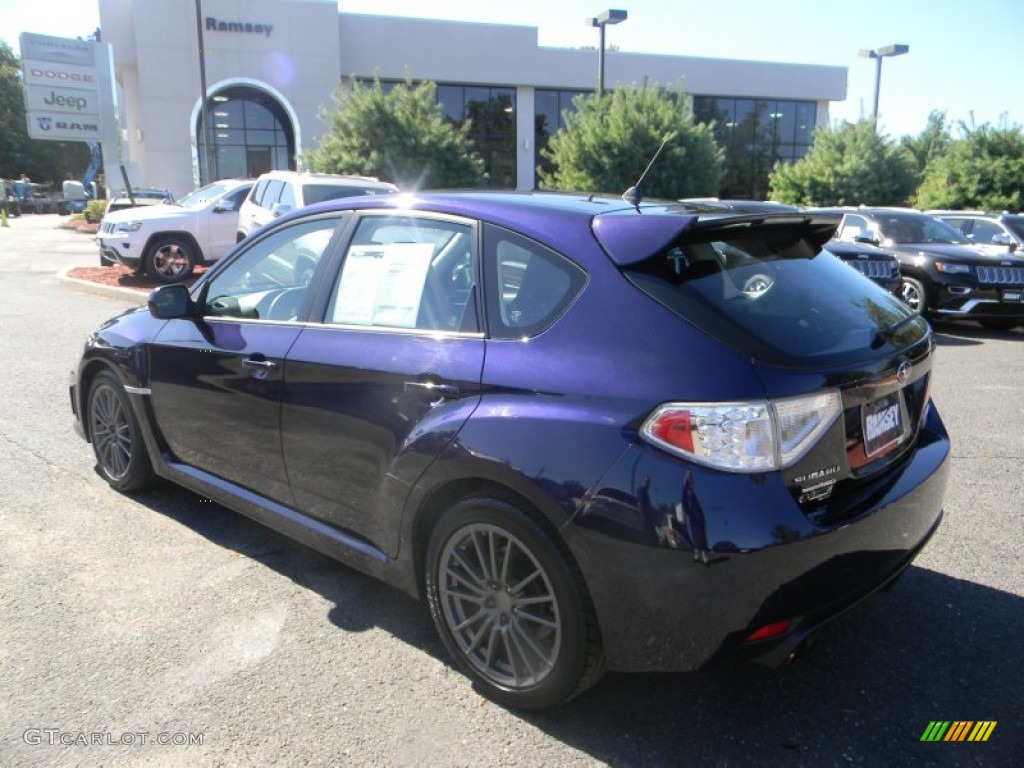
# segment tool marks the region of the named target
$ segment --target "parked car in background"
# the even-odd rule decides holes
[[[826,209],[842,218],[835,238],[842,242],[861,242],[882,246],[893,251],[900,262],[902,298],[913,308],[930,317],[952,320],[973,320],[988,328],[1005,329],[1024,322],[1024,258],[1013,254],[991,255],[979,251],[957,230],[946,223],[919,211],[904,209],[870,208]]]
[[[624,671],[697,669],[740,658],[776,665],[796,653],[823,624],[899,577],[939,526],[951,452],[946,430],[928,395],[936,342],[921,315],[820,249],[836,229],[834,219],[806,214],[697,214],[680,204],[631,203],[596,196],[483,192],[348,197],[295,211],[255,232],[191,286],[163,285],[144,307],[108,321],[87,340],[70,392],[78,431],[93,444],[99,472],[115,490],[138,491],[160,477],[180,484],[425,599],[449,654],[485,694],[507,705],[533,709],[557,704],[588,688],[606,668]]]
[[[129,208],[166,203],[174,203],[174,197],[170,190],[162,188],[154,188],[143,187],[133,188],[131,196],[126,190],[122,190],[119,194],[108,201],[104,215]]]
[[[898,260],[893,253],[865,243],[842,243],[834,240],[824,245],[824,250],[854,268],[892,293],[899,294],[901,285]],[[706,213],[724,212],[741,213],[802,213],[802,208],[772,201],[738,200],[731,199],[723,200],[716,198],[686,198],[679,201],[689,210]]]
[[[160,282],[171,283],[186,279],[197,264],[209,264],[221,257],[234,245],[239,206],[254,184],[252,179],[224,179],[208,185],[173,203],[159,203],[112,212],[103,217],[98,234],[101,264],[117,262],[137,272],[145,272]]]
[[[867,243],[832,240],[824,245],[823,249],[895,295],[902,296],[902,284],[899,260],[893,252]]]
[[[1024,244],[1024,215],[1004,213],[989,213],[969,211],[933,211],[925,212],[957,228],[973,245],[985,247],[986,251],[998,253],[1022,251]]]
[[[372,177],[352,176],[288,171],[272,171],[260,176],[241,208],[238,223],[237,240],[240,241],[263,225],[284,214],[305,206],[334,199],[395,193],[399,191],[395,185]]]

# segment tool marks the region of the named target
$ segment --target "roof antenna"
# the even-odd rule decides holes
[[[627,189],[622,195],[622,199],[635,207],[639,207],[640,202],[643,200],[642,185],[646,177],[664,149],[667,144],[676,137],[676,132],[671,132],[665,136],[659,148],[653,157],[635,185]]]

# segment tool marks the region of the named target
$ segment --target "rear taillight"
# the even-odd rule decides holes
[[[841,399],[837,390],[798,397],[746,403],[668,403],[660,406],[650,415],[641,428],[640,434],[646,441],[682,457],[702,464],[732,472],[754,473],[786,468],[797,462],[829,428],[841,412]]]

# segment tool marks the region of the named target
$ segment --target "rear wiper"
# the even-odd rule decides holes
[[[913,313],[891,324],[885,328],[878,331],[874,340],[871,346],[875,348],[879,347],[883,343],[888,340],[902,327],[919,316],[917,313]]]

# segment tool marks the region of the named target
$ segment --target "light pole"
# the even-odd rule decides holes
[[[876,132],[878,117],[880,84],[881,78],[882,59],[886,57],[893,57],[905,54],[909,52],[909,45],[903,44],[893,44],[870,50],[863,49],[859,51],[859,57],[872,58],[876,60],[876,69],[872,118]]]
[[[627,11],[623,10],[610,9],[600,13],[597,17],[587,18],[584,22],[589,26],[598,27],[600,32],[599,55],[598,83],[597,94],[602,95],[604,90],[605,54],[605,26],[618,24],[627,19]]]

